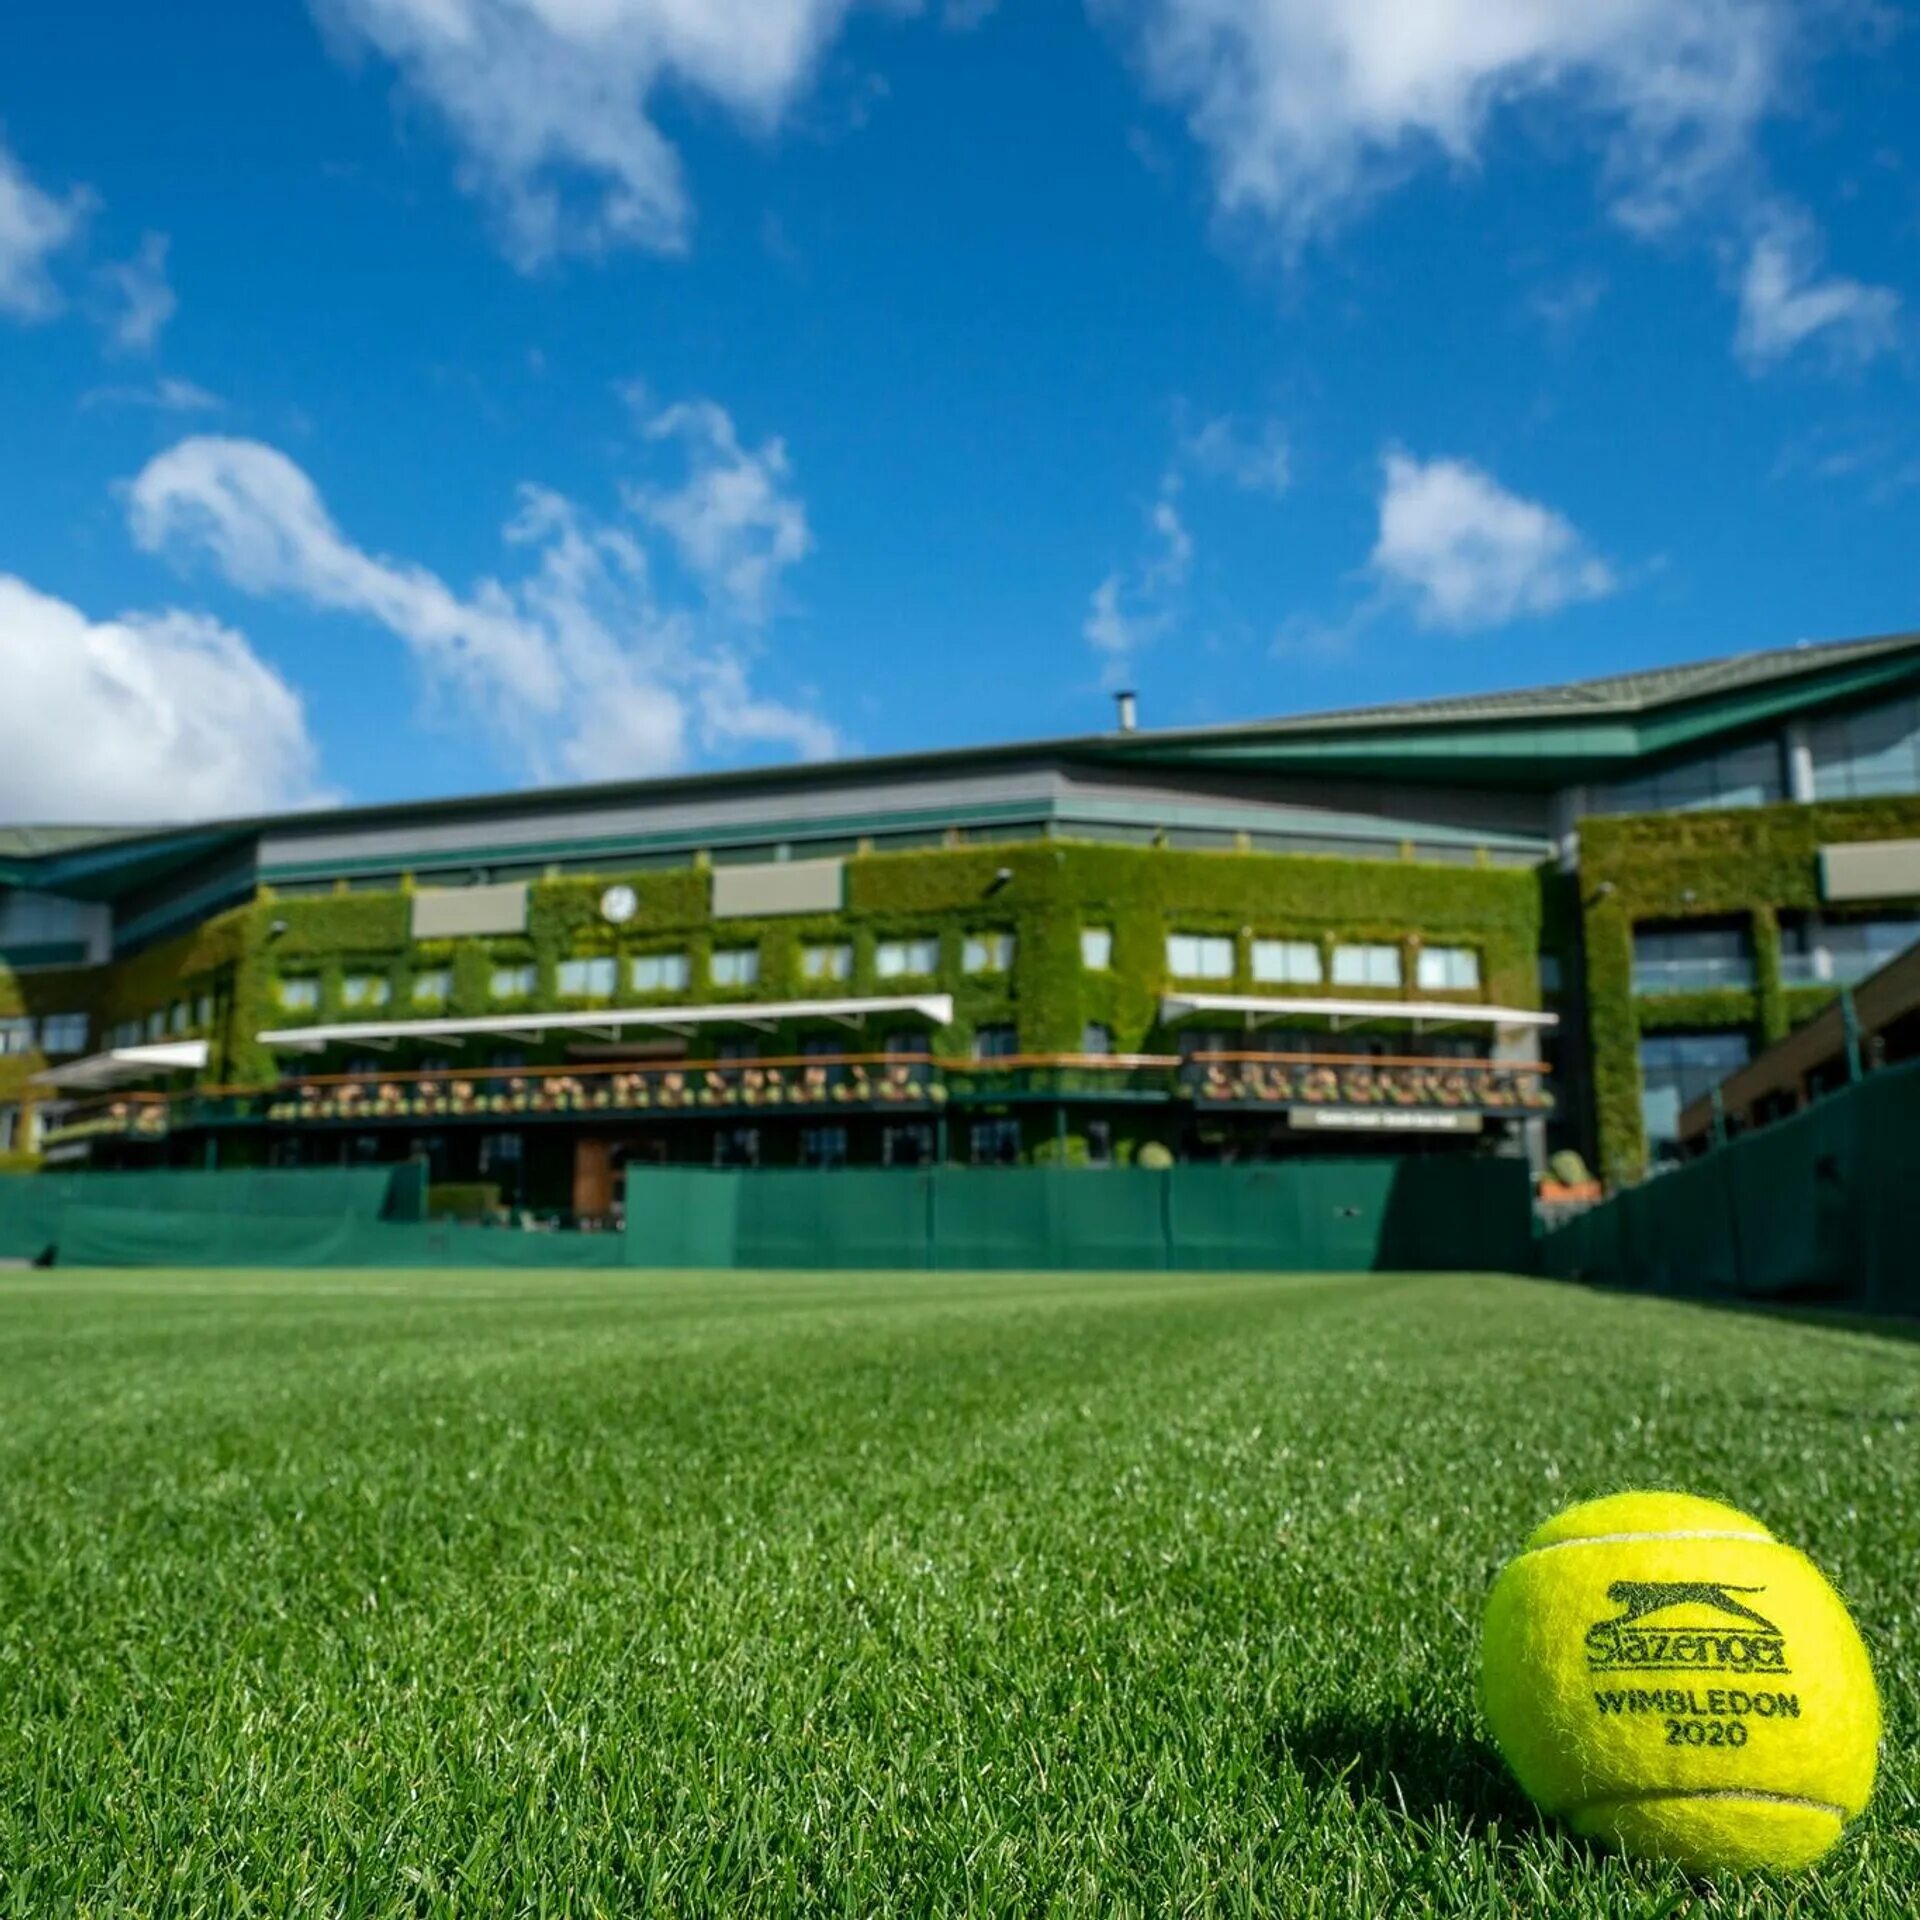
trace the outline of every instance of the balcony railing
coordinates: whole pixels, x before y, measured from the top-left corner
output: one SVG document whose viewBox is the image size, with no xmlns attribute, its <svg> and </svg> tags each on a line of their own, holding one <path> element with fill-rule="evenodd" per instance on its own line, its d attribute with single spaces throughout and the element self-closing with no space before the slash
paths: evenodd
<svg viewBox="0 0 1920 1920">
<path fill-rule="evenodd" d="M 175 1103 L 162 1093 L 123 1093 L 112 1098 L 80 1103 L 68 1109 L 42 1130 L 41 1146 L 43 1150 L 104 1140 L 160 1141 L 167 1138 L 172 1129 Z"/>
<path fill-rule="evenodd" d="M 1214 1054 L 1194 1057 L 1182 1071 L 1183 1084 L 1197 1103 L 1216 1106 L 1378 1108 L 1428 1111 L 1547 1114 L 1555 1108 L 1545 1063 L 1423 1058 L 1377 1058 L 1349 1055 Z"/>
<path fill-rule="evenodd" d="M 1750 956 L 1715 958 L 1635 959 L 1632 977 L 1634 993 L 1653 995 L 1725 990 L 1750 991 L 1756 986 L 1756 965 Z"/>
</svg>

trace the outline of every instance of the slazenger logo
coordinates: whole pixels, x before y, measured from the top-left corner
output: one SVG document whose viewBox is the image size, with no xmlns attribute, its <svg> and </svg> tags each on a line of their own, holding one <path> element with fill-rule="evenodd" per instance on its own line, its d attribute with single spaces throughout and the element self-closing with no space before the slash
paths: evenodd
<svg viewBox="0 0 1920 1920">
<path fill-rule="evenodd" d="M 1592 1671 L 1789 1672 L 1784 1636 L 1772 1621 L 1737 1596 L 1763 1593 L 1764 1588 L 1709 1581 L 1616 1581 L 1607 1590 L 1607 1599 L 1622 1609 L 1618 1615 L 1591 1624 L 1584 1637 Z M 1700 1613 L 1717 1616 L 1702 1623 Z"/>
</svg>

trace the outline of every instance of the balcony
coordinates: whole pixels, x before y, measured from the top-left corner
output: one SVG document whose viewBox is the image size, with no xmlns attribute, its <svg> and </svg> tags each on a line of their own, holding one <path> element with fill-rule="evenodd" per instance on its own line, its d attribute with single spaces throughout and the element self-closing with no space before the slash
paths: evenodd
<svg viewBox="0 0 1920 1920">
<path fill-rule="evenodd" d="M 1219 1054 L 1196 1056 L 1182 1070 L 1182 1087 L 1199 1106 L 1346 1110 L 1356 1113 L 1537 1117 L 1553 1113 L 1555 1106 L 1544 1062 L 1499 1062 L 1475 1059 L 1383 1058 L 1349 1055 Z"/>
<path fill-rule="evenodd" d="M 1650 959 L 1636 958 L 1632 973 L 1633 991 L 1638 995 L 1665 995 L 1717 991 L 1752 991 L 1756 985 L 1756 968 L 1751 956 Z"/>
<path fill-rule="evenodd" d="M 40 1140 L 43 1152 L 111 1140 L 150 1142 L 164 1141 L 173 1129 L 174 1103 L 164 1094 L 132 1093 L 75 1105 L 45 1127 Z"/>
</svg>

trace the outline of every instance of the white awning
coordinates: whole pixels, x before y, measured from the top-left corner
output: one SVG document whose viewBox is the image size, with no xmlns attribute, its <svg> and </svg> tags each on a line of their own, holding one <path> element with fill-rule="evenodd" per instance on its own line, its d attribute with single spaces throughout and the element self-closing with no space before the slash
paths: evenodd
<svg viewBox="0 0 1920 1920">
<path fill-rule="evenodd" d="M 1546 1012 L 1450 1002 L 1242 996 L 1197 993 L 1166 995 L 1161 1002 L 1161 1021 L 1169 1024 L 1196 1014 L 1239 1015 L 1252 1024 L 1265 1020 L 1303 1016 L 1406 1022 L 1422 1027 L 1457 1024 L 1548 1030 L 1559 1026 L 1559 1015 Z"/>
<path fill-rule="evenodd" d="M 31 1085 L 69 1090 L 97 1090 L 130 1085 L 165 1073 L 205 1070 L 210 1054 L 209 1042 L 203 1039 L 145 1044 L 114 1049 L 49 1068 L 32 1076 Z"/>
<path fill-rule="evenodd" d="M 596 1034 L 610 1039 L 633 1028 L 684 1032 L 711 1025 L 739 1025 L 769 1031 L 781 1021 L 818 1019 L 856 1028 L 872 1016 L 916 1016 L 939 1028 L 952 1024 L 954 1000 L 949 993 L 848 999 L 665 1007 L 353 1023 L 265 1031 L 257 1036 L 260 1043 L 273 1048 L 313 1052 L 339 1043 L 383 1047 L 409 1041 L 458 1041 L 482 1037 L 538 1039 L 552 1033 Z"/>
</svg>

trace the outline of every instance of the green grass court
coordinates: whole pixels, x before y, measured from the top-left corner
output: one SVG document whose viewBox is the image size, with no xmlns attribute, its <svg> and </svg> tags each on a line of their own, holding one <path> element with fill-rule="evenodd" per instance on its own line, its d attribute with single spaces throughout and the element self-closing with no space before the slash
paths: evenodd
<svg viewBox="0 0 1920 1920">
<path fill-rule="evenodd" d="M 1920 1343 L 1894 1335 L 1482 1277 L 235 1275 L 50 1273 L 0 1275 L 0 1908 L 22 1915 L 1230 1914 L 1911 1915 L 1920 1907 Z M 1547 1512 L 1581 1495 L 1633 1482 L 1677 1482 L 1748 1505 L 1828 1567 L 1852 1602 L 1881 1670 L 1891 1731 L 1874 1811 L 1813 1879 L 1693 1888 L 1676 1873 L 1613 1862 L 1542 1828 L 1480 1741 L 1472 1692 L 1479 1606 L 1494 1568 Z"/>
</svg>

